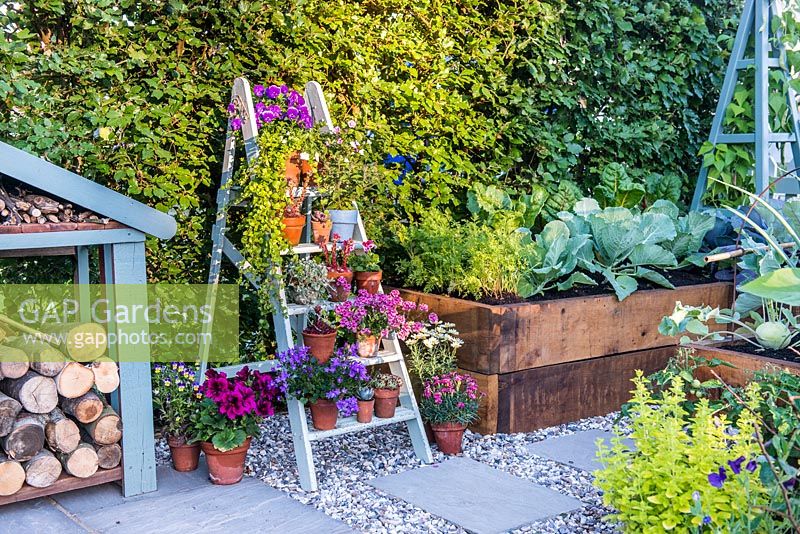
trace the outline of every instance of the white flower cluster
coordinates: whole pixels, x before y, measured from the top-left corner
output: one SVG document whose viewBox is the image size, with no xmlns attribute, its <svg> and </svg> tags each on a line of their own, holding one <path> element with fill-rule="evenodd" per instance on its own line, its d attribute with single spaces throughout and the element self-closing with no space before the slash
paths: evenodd
<svg viewBox="0 0 800 534">
<path fill-rule="evenodd" d="M 455 350 L 463 345 L 463 341 L 459 336 L 459 332 L 455 328 L 454 323 L 438 322 L 426 326 L 418 332 L 414 333 L 406 340 L 406 344 L 410 346 L 417 344 L 422 344 L 428 349 L 433 349 L 442 345 L 448 345 Z"/>
</svg>

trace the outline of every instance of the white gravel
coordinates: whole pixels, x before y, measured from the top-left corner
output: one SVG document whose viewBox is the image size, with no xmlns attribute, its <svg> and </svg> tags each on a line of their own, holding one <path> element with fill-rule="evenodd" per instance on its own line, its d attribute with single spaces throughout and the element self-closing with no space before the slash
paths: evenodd
<svg viewBox="0 0 800 534">
<path fill-rule="evenodd" d="M 258 439 L 254 440 L 247 458 L 246 475 L 258 477 L 271 486 L 286 492 L 301 503 L 310 505 L 358 530 L 369 533 L 461 533 L 465 531 L 456 525 L 374 488 L 365 482 L 371 478 L 412 469 L 421 465 L 414 455 L 409 439 L 402 424 L 381 427 L 371 432 L 355 433 L 312 443 L 320 488 L 317 492 L 307 493 L 300 489 L 287 415 L 281 414 L 267 420 Z M 525 449 L 525 445 L 554 436 L 592 429 L 610 430 L 617 417 L 615 413 L 527 433 L 484 436 L 467 431 L 464 444 L 464 456 L 578 499 L 586 505 L 582 509 L 527 525 L 512 532 L 517 533 L 582 533 L 617 532 L 615 525 L 601 519 L 611 511 L 603 506 L 600 492 L 592 486 L 592 477 L 589 472 L 532 455 Z M 156 455 L 158 464 L 169 463 L 169 452 L 164 439 L 157 439 Z M 433 446 L 435 462 L 447 459 Z"/>
</svg>

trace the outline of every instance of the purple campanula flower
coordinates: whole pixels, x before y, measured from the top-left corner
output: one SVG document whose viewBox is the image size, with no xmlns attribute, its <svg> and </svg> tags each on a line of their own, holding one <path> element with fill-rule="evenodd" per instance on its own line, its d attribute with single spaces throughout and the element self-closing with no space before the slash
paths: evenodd
<svg viewBox="0 0 800 534">
<path fill-rule="evenodd" d="M 746 464 L 745 469 L 751 473 L 755 472 L 757 468 L 757 463 L 755 460 L 751 460 Z"/>
<path fill-rule="evenodd" d="M 740 456 L 740 457 L 734 460 L 730 460 L 727 462 L 730 468 L 734 475 L 738 475 L 741 471 L 742 464 L 745 460 L 744 456 Z"/>
<path fill-rule="evenodd" d="M 709 474 L 708 476 L 708 480 L 711 485 L 716 488 L 722 488 L 723 484 L 727 477 L 726 472 L 724 467 L 720 466 L 718 472 Z"/>
<path fill-rule="evenodd" d="M 707 516 L 704 516 L 702 521 L 704 525 L 707 525 L 711 523 L 711 521 L 712 521 L 710 516 L 706 515 Z"/>
<path fill-rule="evenodd" d="M 253 87 L 253 93 L 256 97 L 260 97 L 259 98 L 263 96 L 265 92 L 265 88 L 262 84 L 258 84 Z"/>
</svg>

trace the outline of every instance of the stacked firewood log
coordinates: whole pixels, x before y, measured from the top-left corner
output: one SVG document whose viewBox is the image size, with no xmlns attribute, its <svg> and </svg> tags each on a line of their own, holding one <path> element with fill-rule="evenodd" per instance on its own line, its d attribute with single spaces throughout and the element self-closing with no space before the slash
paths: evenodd
<svg viewBox="0 0 800 534">
<path fill-rule="evenodd" d="M 41 488 L 54 484 L 63 473 L 80 478 L 90 477 L 99 469 L 109 469 L 119 466 L 122 456 L 120 444 L 122 433 L 121 419 L 107 402 L 106 395 L 119 388 L 119 374 L 117 364 L 101 355 L 95 346 L 91 352 L 70 342 L 70 336 L 81 330 L 94 331 L 99 324 L 71 325 L 61 329 L 66 335 L 48 338 L 54 345 L 26 337 L 8 325 L 15 323 L 0 315 L 0 496 L 13 495 L 25 485 Z"/>
<path fill-rule="evenodd" d="M 61 202 L 40 194 L 32 193 L 20 187 L 15 187 L 11 192 L 0 184 L 0 225 L 39 224 L 72 222 L 76 223 L 83 222 L 90 223 L 107 224 L 111 219 L 101 217 L 92 212 L 70 204 Z"/>
</svg>

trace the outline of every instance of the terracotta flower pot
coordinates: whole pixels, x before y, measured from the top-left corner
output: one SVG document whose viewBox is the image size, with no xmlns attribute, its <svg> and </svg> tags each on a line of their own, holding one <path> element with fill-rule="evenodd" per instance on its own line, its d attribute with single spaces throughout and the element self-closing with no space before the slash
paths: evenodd
<svg viewBox="0 0 800 534">
<path fill-rule="evenodd" d="M 168 436 L 167 441 L 170 449 L 173 467 L 176 471 L 183 472 L 195 471 L 198 467 L 200 451 L 200 443 L 186 444 L 183 438 Z"/>
<path fill-rule="evenodd" d="M 287 159 L 285 165 L 285 176 L 288 183 L 298 183 L 301 171 L 300 151 L 294 151 Z"/>
<path fill-rule="evenodd" d="M 365 289 L 371 294 L 377 294 L 379 289 L 382 278 L 382 271 L 378 271 L 376 272 L 357 272 L 354 274 L 356 289 L 359 290 Z"/>
<path fill-rule="evenodd" d="M 358 404 L 357 421 L 361 423 L 367 423 L 371 422 L 373 417 L 375 400 L 372 399 L 368 401 L 358 400 Z"/>
<path fill-rule="evenodd" d="M 205 453 L 211 482 L 218 485 L 228 485 L 238 483 L 243 477 L 244 467 L 246 455 L 251 443 L 251 437 L 248 437 L 242 445 L 229 451 L 218 451 L 211 442 L 201 442 L 202 451 Z"/>
<path fill-rule="evenodd" d="M 320 241 L 324 244 L 328 243 L 330 238 L 333 222 L 329 219 L 328 221 L 323 223 L 321 222 L 312 221 L 312 225 L 313 239 L 314 243 L 320 243 Z"/>
<path fill-rule="evenodd" d="M 330 281 L 331 302 L 342 302 L 346 301 L 350 294 L 350 290 L 354 274 L 350 269 L 340 272 L 329 269 L 327 275 L 327 276 Z M 339 277 L 343 277 L 347 282 L 347 287 L 339 287 L 336 282 Z"/>
<path fill-rule="evenodd" d="M 309 403 L 313 427 L 318 430 L 331 430 L 335 428 L 338 417 L 338 409 L 334 401 L 321 399 L 314 403 Z"/>
<path fill-rule="evenodd" d="M 305 216 L 298 216 L 296 217 L 284 217 L 282 220 L 284 226 L 283 235 L 292 246 L 298 245 L 301 239 L 302 233 L 306 220 Z"/>
<path fill-rule="evenodd" d="M 448 455 L 455 455 L 462 452 L 462 445 L 463 435 L 467 425 L 461 423 L 449 422 L 451 423 L 431 424 L 437 446 L 442 453 Z"/>
<path fill-rule="evenodd" d="M 382 389 L 374 389 L 375 405 L 375 415 L 379 418 L 390 418 L 394 417 L 400 392 L 399 388 L 394 390 Z"/>
<path fill-rule="evenodd" d="M 315 334 L 302 331 L 303 344 L 308 347 L 312 355 L 321 363 L 326 363 L 330 358 L 334 351 L 337 335 L 335 331 L 328 334 Z"/>
<path fill-rule="evenodd" d="M 357 352 L 360 357 L 367 358 L 377 356 L 381 341 L 379 337 L 374 335 L 368 336 L 358 336 L 357 343 Z"/>
</svg>

